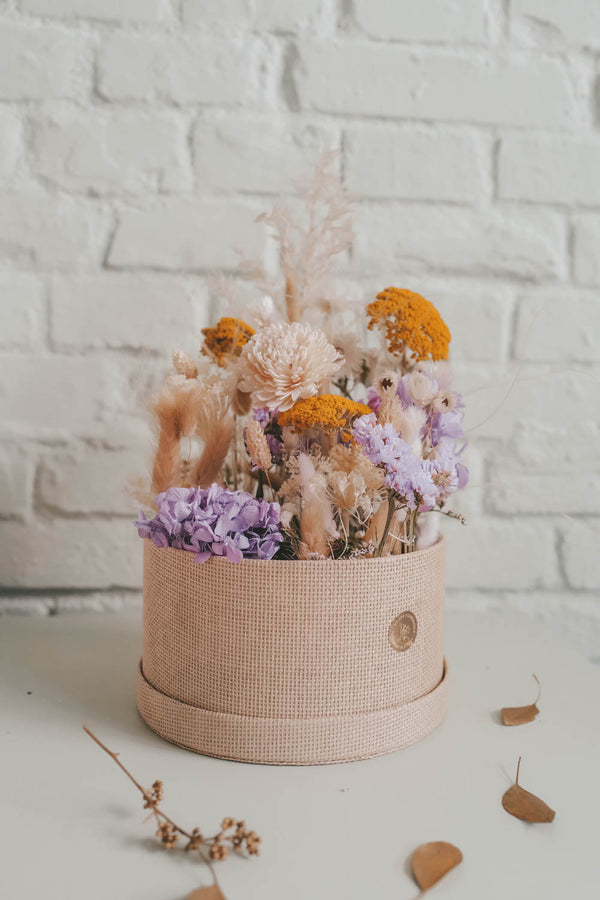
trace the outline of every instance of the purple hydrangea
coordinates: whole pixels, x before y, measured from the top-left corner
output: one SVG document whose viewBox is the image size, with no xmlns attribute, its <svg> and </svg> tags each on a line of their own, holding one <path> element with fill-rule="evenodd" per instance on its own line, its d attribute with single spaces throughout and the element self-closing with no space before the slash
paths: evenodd
<svg viewBox="0 0 600 900">
<path fill-rule="evenodd" d="M 204 562 L 212 556 L 222 556 L 235 563 L 244 559 L 272 559 L 283 539 L 280 529 L 280 506 L 242 491 L 230 491 L 213 483 L 209 489 L 191 488 L 171 488 L 156 497 L 159 513 L 148 521 L 142 511 L 136 524 L 140 538 L 149 538 L 158 548 L 171 547 L 193 552 L 197 562 Z"/>
</svg>

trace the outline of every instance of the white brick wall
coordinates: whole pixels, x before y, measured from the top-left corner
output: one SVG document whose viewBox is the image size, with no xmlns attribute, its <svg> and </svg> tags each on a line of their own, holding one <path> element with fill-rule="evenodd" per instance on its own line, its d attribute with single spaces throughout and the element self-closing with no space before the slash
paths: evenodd
<svg viewBox="0 0 600 900">
<path fill-rule="evenodd" d="M 341 284 L 365 299 L 390 282 L 420 290 L 437 302 L 452 329 L 457 381 L 467 394 L 472 483 L 459 502 L 470 527 L 449 524 L 449 603 L 483 610 L 507 605 L 552 622 L 579 641 L 590 656 L 600 657 L 599 555 L 600 523 L 600 66 L 600 7 L 597 0 L 302 0 L 8 0 L 0 6 L 0 537 L 3 554 L 0 611 L 44 614 L 72 609 L 110 609 L 139 600 L 140 548 L 131 521 L 136 512 L 124 486 L 148 465 L 147 434 L 141 400 L 157 382 L 169 351 L 179 343 L 192 352 L 209 317 L 207 280 L 212 270 L 235 265 L 234 247 L 260 255 L 266 243 L 253 218 L 307 169 L 320 148 L 339 147 L 345 182 L 360 195 L 355 246 Z"/>
</svg>

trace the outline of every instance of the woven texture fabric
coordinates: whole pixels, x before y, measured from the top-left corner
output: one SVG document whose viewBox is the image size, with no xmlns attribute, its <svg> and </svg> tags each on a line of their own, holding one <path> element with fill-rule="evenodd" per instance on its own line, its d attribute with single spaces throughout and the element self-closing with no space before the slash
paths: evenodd
<svg viewBox="0 0 600 900">
<path fill-rule="evenodd" d="M 420 740 L 441 723 L 447 709 L 449 681 L 448 671 L 445 667 L 441 682 L 430 693 L 411 702 L 395 707 L 368 713 L 305 719 L 246 717 L 214 712 L 184 704 L 157 691 L 146 681 L 140 663 L 137 685 L 137 703 L 141 716 L 156 733 L 167 740 L 185 748 L 205 755 L 245 762 L 275 765 L 310 765 L 340 763 L 383 755 L 403 748 Z"/>
<path fill-rule="evenodd" d="M 443 714 L 442 698 L 446 691 L 443 675 L 443 616 L 445 544 L 442 539 L 433 547 L 402 556 L 340 561 L 244 561 L 235 565 L 217 557 L 198 565 L 190 552 L 158 548 L 144 541 L 144 600 L 143 675 L 137 692 L 141 715 L 157 733 L 198 752 L 258 762 L 324 762 L 370 756 L 409 744 L 431 730 Z M 412 613 L 406 649 L 398 651 L 390 640 L 390 626 L 403 613 Z M 370 728 L 373 746 L 367 745 Z"/>
</svg>

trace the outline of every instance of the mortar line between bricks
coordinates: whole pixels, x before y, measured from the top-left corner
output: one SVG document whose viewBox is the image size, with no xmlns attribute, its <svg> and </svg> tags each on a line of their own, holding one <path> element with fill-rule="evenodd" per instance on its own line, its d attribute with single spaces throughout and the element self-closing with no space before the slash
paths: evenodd
<svg viewBox="0 0 600 900">
<path fill-rule="evenodd" d="M 99 595 L 104 596 L 122 595 L 135 598 L 141 595 L 142 588 L 120 587 L 117 585 L 109 587 L 83 587 L 79 588 L 75 587 L 34 588 L 22 587 L 16 588 L 0 587 L 0 599 L 16 599 L 28 596 L 38 599 L 56 599 L 63 596 L 79 596 L 83 597 Z"/>
</svg>

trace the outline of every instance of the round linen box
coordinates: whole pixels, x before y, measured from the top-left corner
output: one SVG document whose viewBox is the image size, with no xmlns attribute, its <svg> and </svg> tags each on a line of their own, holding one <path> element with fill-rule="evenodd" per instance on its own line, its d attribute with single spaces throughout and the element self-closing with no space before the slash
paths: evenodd
<svg viewBox="0 0 600 900">
<path fill-rule="evenodd" d="M 441 722 L 447 706 L 448 676 L 443 655 L 443 622 L 445 543 L 442 538 L 432 547 L 403 555 L 351 560 L 245 560 L 237 564 L 215 557 L 200 565 L 194 561 L 194 553 L 171 548 L 157 549 L 147 538 L 144 542 L 144 599 L 143 654 L 138 673 L 137 705 L 142 718 L 161 737 L 198 753 L 252 763 L 311 765 L 367 758 L 397 750 L 423 738 Z"/>
</svg>

